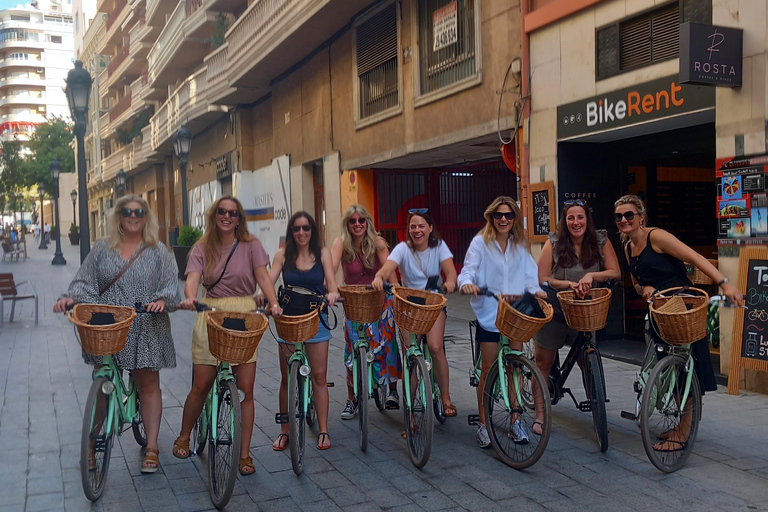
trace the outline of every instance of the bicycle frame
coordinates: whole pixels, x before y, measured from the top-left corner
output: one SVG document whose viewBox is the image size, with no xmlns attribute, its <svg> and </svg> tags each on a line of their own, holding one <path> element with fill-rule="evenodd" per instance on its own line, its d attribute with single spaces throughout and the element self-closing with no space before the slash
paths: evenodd
<svg viewBox="0 0 768 512">
<path fill-rule="evenodd" d="M 500 339 L 498 345 L 498 350 L 496 358 L 496 364 L 498 365 L 500 377 L 499 382 L 506 382 L 507 369 L 504 363 L 505 359 L 510 356 L 517 356 L 524 357 L 523 351 L 512 349 L 509 345 L 509 339 L 503 335 L 500 335 Z M 473 346 L 473 351 L 476 351 L 476 359 L 474 371 L 474 375 L 479 384 L 481 376 L 482 359 L 480 351 Z M 513 412 L 513 406 L 506 386 L 500 386 L 504 402 L 508 412 Z M 515 385 L 515 397 L 519 405 L 524 402 L 520 385 L 519 379 L 514 379 Z"/>
<path fill-rule="evenodd" d="M 310 381 L 309 374 L 310 368 L 308 358 L 306 354 L 303 341 L 292 344 L 294 345 L 294 351 L 287 361 L 287 367 L 289 368 L 294 361 L 299 361 L 301 367 L 307 366 L 307 374 L 304 380 L 302 390 L 302 401 L 303 407 L 302 411 L 306 412 L 309 408 L 312 398 L 310 391 Z M 288 389 L 291 389 L 290 375 L 289 371 L 288 380 Z"/>
<path fill-rule="evenodd" d="M 230 364 L 226 362 L 219 362 L 217 369 L 216 376 L 209 391 L 204 407 L 205 414 L 203 414 L 203 419 L 206 424 L 210 440 L 218 439 L 218 434 L 217 430 L 218 426 L 216 419 L 217 412 L 219 408 L 219 388 L 221 383 L 229 381 L 235 382 L 236 380 L 234 373 L 231 370 Z"/>
<path fill-rule="evenodd" d="M 357 363 L 357 359 L 356 355 L 360 348 L 366 348 L 366 353 L 370 353 L 370 345 L 367 338 L 367 329 L 368 325 L 355 322 L 352 322 L 353 327 L 357 330 L 358 336 L 358 341 L 354 344 L 353 351 L 354 351 L 352 361 L 352 372 L 353 392 L 355 397 L 359 397 L 358 382 L 358 376 L 360 369 Z M 375 388 L 379 386 L 374 386 L 373 370 L 371 362 L 370 360 L 367 366 L 368 379 L 367 377 L 368 396 L 372 396 Z"/>
<path fill-rule="evenodd" d="M 587 354 L 591 352 L 597 353 L 602 378 L 603 389 L 605 389 L 605 382 L 604 373 L 602 367 L 602 358 L 594 339 L 593 333 L 588 333 L 580 332 L 575 340 L 562 364 L 559 364 L 559 352 L 556 352 L 555 361 L 553 365 L 549 376 L 544 377 L 554 378 L 555 391 L 559 391 L 552 397 L 552 405 L 556 404 L 565 393 L 569 393 L 577 408 L 582 409 L 578 403 L 565 385 L 570 374 L 577 362 L 583 361 Z"/>
<path fill-rule="evenodd" d="M 132 423 L 138 418 L 139 413 L 136 407 L 136 400 L 130 398 L 135 398 L 137 391 L 132 377 L 129 372 L 128 386 L 126 386 L 122 376 L 122 372 L 117 366 L 112 355 L 103 356 L 102 367 L 94 371 L 93 378 L 103 377 L 109 380 L 116 388 L 108 396 L 109 403 L 108 414 L 106 419 L 106 432 L 113 432 L 119 435 L 122 433 L 121 429 L 123 424 Z M 92 411 L 91 424 L 94 420 Z"/>
<path fill-rule="evenodd" d="M 410 343 L 408 347 L 404 352 L 403 377 L 404 382 L 410 383 L 410 372 L 407 363 L 411 356 L 419 356 L 424 357 L 424 354 L 421 349 L 419 341 L 419 335 L 410 332 Z M 404 385 L 404 390 L 405 400 L 408 408 L 412 407 L 411 385 Z M 428 399 L 423 389 L 420 391 L 422 394 L 422 403 L 428 403 Z"/>
</svg>

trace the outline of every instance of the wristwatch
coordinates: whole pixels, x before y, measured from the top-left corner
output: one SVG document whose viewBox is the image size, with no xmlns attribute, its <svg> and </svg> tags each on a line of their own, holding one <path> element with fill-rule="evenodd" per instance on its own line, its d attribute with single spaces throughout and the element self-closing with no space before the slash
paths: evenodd
<svg viewBox="0 0 768 512">
<path fill-rule="evenodd" d="M 723 287 L 721 286 L 729 282 L 728 278 L 726 277 L 724 277 L 723 280 L 722 280 L 718 283 L 718 287 Z"/>
</svg>

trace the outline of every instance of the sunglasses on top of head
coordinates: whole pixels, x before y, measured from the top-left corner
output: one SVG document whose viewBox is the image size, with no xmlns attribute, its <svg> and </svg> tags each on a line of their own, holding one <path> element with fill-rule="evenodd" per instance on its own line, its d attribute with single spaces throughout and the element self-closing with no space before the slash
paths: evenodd
<svg viewBox="0 0 768 512">
<path fill-rule="evenodd" d="M 513 210 L 509 212 L 494 212 L 492 213 L 492 217 L 496 220 L 501 220 L 503 217 L 507 220 L 512 220 L 515 218 L 515 214 Z"/>
<path fill-rule="evenodd" d="M 350 218 L 348 222 L 349 225 L 355 225 L 356 223 L 362 225 L 363 225 L 366 223 L 366 219 L 364 218 L 357 218 L 359 219 Z"/>
<path fill-rule="evenodd" d="M 218 215 L 223 217 L 227 215 L 232 219 L 238 218 L 239 214 L 240 213 L 236 210 L 227 210 L 223 208 L 219 208 L 218 207 L 217 212 Z"/>
<path fill-rule="evenodd" d="M 297 233 L 303 230 L 305 232 L 310 232 L 312 228 L 311 227 L 310 225 L 306 225 L 298 226 L 295 225 L 291 228 L 294 233 Z"/>
<path fill-rule="evenodd" d="M 587 203 L 584 201 L 580 199 L 573 199 L 571 200 L 566 200 L 564 203 L 565 206 L 576 206 L 587 207 Z"/>
<path fill-rule="evenodd" d="M 425 214 L 429 212 L 429 208 L 413 208 L 408 210 L 409 215 L 420 214 Z"/>
<path fill-rule="evenodd" d="M 632 222 L 636 215 L 637 215 L 634 211 L 629 211 L 622 214 L 623 213 L 616 213 L 614 214 L 615 222 L 619 224 L 622 220 L 622 218 L 625 218 L 628 222 Z"/>
<path fill-rule="evenodd" d="M 123 207 L 125 208 L 121 208 L 120 213 L 123 218 L 130 218 L 132 214 L 136 216 L 135 217 L 140 219 L 144 217 L 145 213 L 143 208 L 132 209 Z"/>
</svg>

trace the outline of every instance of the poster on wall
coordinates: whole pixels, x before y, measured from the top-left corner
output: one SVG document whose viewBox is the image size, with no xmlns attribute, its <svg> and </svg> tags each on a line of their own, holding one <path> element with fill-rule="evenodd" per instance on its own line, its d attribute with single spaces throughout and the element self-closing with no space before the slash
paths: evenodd
<svg viewBox="0 0 768 512">
<path fill-rule="evenodd" d="M 287 226 L 291 214 L 290 209 L 290 178 L 289 174 L 290 162 L 289 157 L 285 155 L 273 160 L 271 165 L 262 168 L 254 171 L 242 171 L 233 175 L 233 193 L 242 203 L 246 213 L 250 233 L 258 237 L 265 249 L 271 261 L 278 249 L 284 245 Z"/>
<path fill-rule="evenodd" d="M 768 155 L 755 155 L 755 156 L 727 158 L 718 160 L 716 176 L 717 184 L 717 211 L 719 236 L 718 245 L 768 245 L 768 192 L 765 186 L 766 172 L 768 172 Z"/>
<path fill-rule="evenodd" d="M 215 180 L 195 188 L 189 191 L 189 195 L 188 202 L 190 211 L 189 219 L 192 226 L 205 231 L 205 214 L 211 204 L 217 200 L 221 194 L 221 189 L 219 181 Z"/>
</svg>

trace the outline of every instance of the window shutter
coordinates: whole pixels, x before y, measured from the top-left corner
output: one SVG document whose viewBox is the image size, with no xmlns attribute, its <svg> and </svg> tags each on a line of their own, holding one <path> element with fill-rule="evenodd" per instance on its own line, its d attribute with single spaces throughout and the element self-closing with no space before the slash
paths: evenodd
<svg viewBox="0 0 768 512">
<path fill-rule="evenodd" d="M 645 65 L 650 64 L 652 60 L 651 29 L 651 18 L 645 16 L 625 23 L 621 25 L 620 34 L 620 61 L 622 70 L 629 69 Z"/>
<path fill-rule="evenodd" d="M 604 28 L 597 31 L 597 78 L 600 79 L 609 77 L 618 73 L 619 69 L 619 28 L 617 24 Z"/>
<path fill-rule="evenodd" d="M 652 61 L 655 62 L 671 58 L 676 58 L 679 54 L 679 30 L 680 20 L 679 7 L 675 5 L 667 9 L 656 12 L 652 16 Z"/>
<path fill-rule="evenodd" d="M 358 77 L 393 58 L 397 59 L 397 22 L 396 3 L 393 4 L 360 25 L 357 29 L 357 55 Z"/>
</svg>

